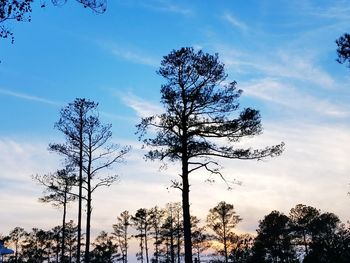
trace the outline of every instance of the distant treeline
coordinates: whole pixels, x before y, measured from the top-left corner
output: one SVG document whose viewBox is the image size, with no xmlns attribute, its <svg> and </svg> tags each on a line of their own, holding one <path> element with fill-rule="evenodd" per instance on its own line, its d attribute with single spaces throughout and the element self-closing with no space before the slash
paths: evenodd
<svg viewBox="0 0 350 263">
<path fill-rule="evenodd" d="M 242 219 L 236 212 L 233 205 L 225 202 L 221 202 L 210 209 L 205 221 L 195 216 L 191 216 L 191 224 L 194 262 L 272 262 L 297 262 L 310 263 L 325 262 L 334 263 L 349 262 L 350 254 L 350 228 L 341 222 L 339 218 L 333 213 L 323 212 L 316 208 L 300 204 L 291 209 L 288 216 L 278 211 L 273 211 L 260 220 L 256 234 L 235 234 L 235 227 Z M 148 209 L 140 208 L 133 215 L 128 211 L 123 211 L 117 218 L 110 233 L 103 231 L 93 240 L 89 260 L 96 263 L 131 262 L 130 258 L 135 258 L 134 251 L 128 252 L 131 240 L 137 241 L 139 249 L 136 253 L 136 257 L 139 262 L 166 263 L 184 262 L 184 245 L 181 203 L 169 203 L 163 208 L 155 207 Z M 6 236 L 2 236 L 6 246 L 14 249 L 15 254 L 5 257 L 6 262 L 76 262 L 77 240 L 77 226 L 72 220 L 65 225 L 65 240 L 64 257 L 61 257 L 62 247 L 62 226 L 58 226 L 46 231 L 34 227 L 29 233 L 20 227 L 16 227 Z"/>
</svg>

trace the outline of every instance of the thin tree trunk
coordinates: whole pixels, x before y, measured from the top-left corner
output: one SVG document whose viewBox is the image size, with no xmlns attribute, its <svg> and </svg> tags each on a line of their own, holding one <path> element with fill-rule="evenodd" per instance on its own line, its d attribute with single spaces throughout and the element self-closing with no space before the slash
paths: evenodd
<svg viewBox="0 0 350 263">
<path fill-rule="evenodd" d="M 61 249 L 61 261 L 62 263 L 64 262 L 65 248 L 65 238 L 66 232 L 65 234 L 66 216 L 67 196 L 67 191 L 65 191 L 64 196 L 63 211 L 62 228 L 62 232 Z"/>
<path fill-rule="evenodd" d="M 125 251 L 125 259 L 122 261 L 126 263 L 128 262 L 128 243 L 127 234 L 127 230 L 128 226 L 126 225 L 125 224 L 124 233 L 124 239 L 125 249 L 124 247 Z"/>
<path fill-rule="evenodd" d="M 145 237 L 144 235 L 145 239 L 145 246 L 146 258 L 146 262 L 149 263 L 148 248 L 147 235 L 147 231 L 146 227 L 147 229 L 147 223 L 145 226 Z M 146 215 L 146 221 L 147 219 L 147 213 Z"/>
<path fill-rule="evenodd" d="M 87 210 L 86 229 L 86 235 L 85 254 L 85 263 L 89 263 L 90 261 L 90 243 L 91 217 L 92 208 L 91 203 L 92 199 L 91 198 L 91 183 L 89 178 L 88 180 L 88 184 L 87 203 Z"/>
<path fill-rule="evenodd" d="M 158 263 L 159 245 L 158 234 L 159 229 L 158 231 L 158 227 L 155 227 L 155 263 Z"/>
<path fill-rule="evenodd" d="M 143 239 L 143 234 L 141 230 L 140 239 L 140 251 L 141 249 L 140 253 L 141 252 L 140 256 L 141 260 L 141 263 L 145 262 L 144 261 L 143 250 L 144 252 Z"/>
<path fill-rule="evenodd" d="M 178 208 L 177 211 L 177 253 L 178 263 L 180 263 L 180 256 L 181 250 L 180 241 L 181 243 L 180 237 L 181 239 L 180 230 L 180 213 Z"/>
<path fill-rule="evenodd" d="M 92 152 L 92 144 L 91 146 L 92 139 L 90 134 L 89 136 L 88 162 L 87 173 L 87 208 L 86 229 L 86 234 L 85 255 L 85 263 L 89 263 L 90 261 L 90 238 L 91 222 L 92 204 L 91 206 L 92 200 L 91 178 Z"/>
<path fill-rule="evenodd" d="M 225 262 L 226 263 L 228 263 L 228 257 L 227 246 L 227 242 L 226 229 L 225 218 L 224 218 L 225 216 L 223 212 L 223 219 L 222 217 L 223 223 L 223 232 L 224 246 Z"/>
<path fill-rule="evenodd" d="M 78 232 L 77 235 L 77 263 L 80 263 L 81 247 L 81 231 L 82 211 L 82 195 L 83 175 L 83 125 L 82 112 L 80 112 L 80 117 L 79 138 L 79 186 L 78 215 L 78 223 L 77 227 Z"/>
<path fill-rule="evenodd" d="M 170 230 L 171 228 L 170 235 L 170 249 L 171 263 L 175 263 L 175 259 L 174 244 L 174 235 L 173 218 L 173 208 L 171 204 L 170 209 L 170 213 L 171 223 Z"/>
</svg>

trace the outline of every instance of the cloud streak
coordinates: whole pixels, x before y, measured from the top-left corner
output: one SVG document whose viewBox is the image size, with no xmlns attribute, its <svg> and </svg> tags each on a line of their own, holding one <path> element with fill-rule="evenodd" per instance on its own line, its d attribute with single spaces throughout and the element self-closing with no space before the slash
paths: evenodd
<svg viewBox="0 0 350 263">
<path fill-rule="evenodd" d="M 144 7 L 157 11 L 164 12 L 168 12 L 183 15 L 187 16 L 193 14 L 193 11 L 190 9 L 186 7 L 182 6 L 172 3 L 172 1 L 164 0 L 154 0 L 152 1 L 143 1 L 141 2 Z"/>
<path fill-rule="evenodd" d="M 106 41 L 97 41 L 97 44 L 101 47 L 107 50 L 112 54 L 117 57 L 136 64 L 144 65 L 148 66 L 157 67 L 159 66 L 159 62 L 160 60 L 158 58 L 152 57 L 136 49 L 128 48 L 123 47 L 115 43 L 113 43 Z"/>
<path fill-rule="evenodd" d="M 248 26 L 246 24 L 239 20 L 231 14 L 227 13 L 225 13 L 223 17 L 225 21 L 226 21 L 233 27 L 238 29 L 243 32 L 249 31 L 248 30 Z"/>
<path fill-rule="evenodd" d="M 153 103 L 149 101 L 145 100 L 130 93 L 122 97 L 122 99 L 126 106 L 127 106 L 133 109 L 139 117 L 143 118 L 159 114 L 159 113 L 163 112 L 163 108 L 158 104 Z"/>
<path fill-rule="evenodd" d="M 11 90 L 5 89 L 0 88 L 0 95 L 8 96 L 21 99 L 24 100 L 46 104 L 53 106 L 60 106 L 61 104 L 55 101 L 40 97 L 31 95 L 25 93 L 15 92 Z"/>
<path fill-rule="evenodd" d="M 272 78 L 266 78 L 262 79 L 259 79 L 252 82 L 244 83 L 241 85 L 246 95 L 261 99 L 262 100 L 286 107 L 293 111 L 293 116 L 298 112 L 297 116 L 301 116 L 305 117 L 305 112 L 309 113 L 313 112 L 323 116 L 338 118 L 346 118 L 350 116 L 350 109 L 344 105 L 335 104 L 329 101 L 322 99 L 303 93 L 292 85 L 283 84 L 282 82 Z"/>
</svg>

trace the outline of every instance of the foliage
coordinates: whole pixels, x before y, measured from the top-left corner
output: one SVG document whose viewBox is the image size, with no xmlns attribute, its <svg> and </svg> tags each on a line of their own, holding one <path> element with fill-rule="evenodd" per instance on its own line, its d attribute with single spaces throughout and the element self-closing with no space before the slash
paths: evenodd
<svg viewBox="0 0 350 263">
<path fill-rule="evenodd" d="M 279 262 L 297 262 L 296 256 L 293 249 L 292 243 L 292 239 L 290 225 L 290 219 L 285 215 L 277 211 L 273 211 L 265 217 L 259 224 L 259 227 L 257 231 L 258 234 L 255 240 L 253 262 L 264 262 L 268 263 Z"/>
<path fill-rule="evenodd" d="M 13 33 L 5 23 L 12 20 L 18 22 L 30 22 L 31 18 L 32 6 L 35 0 L 0 0 L 0 38 L 10 38 L 12 43 L 14 42 L 14 37 Z M 106 10 L 107 0 L 75 0 L 82 5 L 86 8 L 90 8 L 97 13 L 104 13 Z M 56 6 L 60 6 L 66 3 L 68 0 L 51 0 L 51 3 Z M 41 7 L 45 7 L 45 0 L 41 0 Z"/>
<path fill-rule="evenodd" d="M 30 21 L 31 19 L 30 14 L 32 10 L 31 6 L 33 2 L 33 0 L 1 0 L 0 3 L 0 38 L 10 38 L 13 44 L 14 40 L 13 32 L 11 32 L 9 28 L 4 25 L 4 22 L 9 20 L 22 21 Z"/>
<path fill-rule="evenodd" d="M 338 57 L 337 61 L 342 64 L 343 63 L 347 62 L 348 63 L 348 67 L 350 67 L 350 34 L 346 33 L 345 34 L 339 37 L 336 41 L 337 47 L 338 45 L 337 51 Z"/>
<path fill-rule="evenodd" d="M 289 219 L 290 217 L 293 239 L 293 244 L 299 249 L 299 254 L 304 255 L 309 255 L 309 246 L 313 240 L 313 235 L 314 223 L 320 215 L 320 211 L 313 207 L 304 205 L 303 204 L 299 204 L 290 210 Z"/>
<path fill-rule="evenodd" d="M 350 246 L 350 234 L 349 229 L 346 229 L 343 224 L 342 226 L 338 217 L 332 213 L 324 213 L 314 220 L 313 225 L 313 241 L 310 246 L 310 252 L 305 258 L 304 262 L 307 263 L 313 262 L 330 263 L 336 262 L 337 263 L 343 263 L 348 262 L 350 254 L 349 248 Z"/>
<path fill-rule="evenodd" d="M 90 262 L 93 263 L 111 263 L 115 262 L 114 258 L 115 259 L 119 257 L 118 252 L 118 246 L 115 242 L 114 238 L 106 232 L 102 231 L 93 243 L 93 249 L 91 252 Z"/>
</svg>

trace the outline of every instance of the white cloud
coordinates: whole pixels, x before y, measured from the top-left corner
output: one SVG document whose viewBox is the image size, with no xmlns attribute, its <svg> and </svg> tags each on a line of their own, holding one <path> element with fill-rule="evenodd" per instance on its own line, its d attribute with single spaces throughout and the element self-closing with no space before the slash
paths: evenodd
<svg viewBox="0 0 350 263">
<path fill-rule="evenodd" d="M 244 90 L 244 94 L 261 99 L 262 100 L 270 102 L 284 106 L 293 111 L 294 116 L 304 117 L 308 114 L 313 112 L 320 115 L 338 118 L 345 118 L 350 116 L 350 108 L 345 105 L 336 104 L 325 99 L 318 98 L 306 93 L 304 93 L 292 85 L 290 85 L 283 83 L 279 80 L 271 78 L 267 78 L 263 79 L 260 79 L 245 83 L 241 83 L 240 87 Z"/>
<path fill-rule="evenodd" d="M 256 75 L 261 74 L 265 77 L 274 78 L 279 78 L 289 80 L 299 81 L 307 83 L 321 89 L 333 89 L 337 87 L 337 83 L 330 73 L 321 68 L 307 50 L 301 52 L 291 51 L 294 48 L 290 48 L 287 50 L 283 50 L 271 48 L 271 50 L 265 50 L 263 53 L 254 51 L 250 52 L 238 50 L 237 48 L 231 46 L 220 44 L 214 44 L 219 51 L 220 56 L 229 70 L 232 70 L 234 74 L 251 74 L 252 70 Z"/>
<path fill-rule="evenodd" d="M 245 32 L 248 30 L 248 26 L 246 24 L 239 20 L 231 14 L 227 13 L 225 14 L 224 14 L 223 18 L 228 22 L 235 28 L 237 28 L 242 31 Z"/>
<path fill-rule="evenodd" d="M 122 99 L 126 106 L 130 107 L 131 108 L 136 112 L 138 116 L 142 118 L 152 116 L 160 113 L 164 111 L 163 110 L 159 103 L 153 103 L 149 101 L 145 100 L 130 93 L 123 96 Z"/>
</svg>

